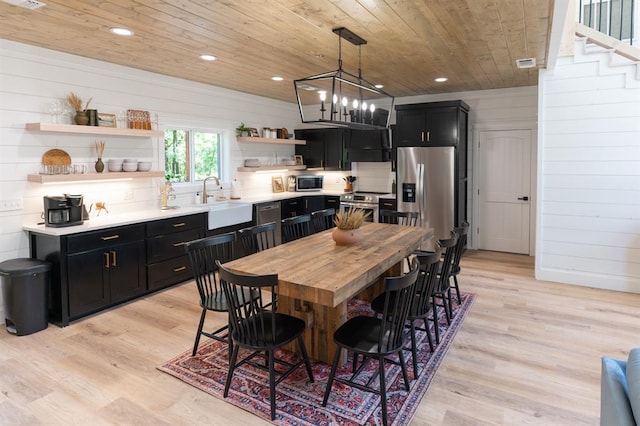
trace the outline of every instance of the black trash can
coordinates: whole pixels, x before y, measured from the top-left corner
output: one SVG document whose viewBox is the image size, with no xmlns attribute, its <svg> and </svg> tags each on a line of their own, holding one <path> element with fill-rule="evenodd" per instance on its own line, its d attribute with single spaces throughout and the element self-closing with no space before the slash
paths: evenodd
<svg viewBox="0 0 640 426">
<path fill-rule="evenodd" d="M 6 260 L 0 264 L 0 282 L 2 286 L 2 292 L 6 327 L 8 332 L 20 336 L 31 334 L 44 329 L 48 327 L 48 294 L 51 266 L 50 262 L 26 258 Z"/>
</svg>

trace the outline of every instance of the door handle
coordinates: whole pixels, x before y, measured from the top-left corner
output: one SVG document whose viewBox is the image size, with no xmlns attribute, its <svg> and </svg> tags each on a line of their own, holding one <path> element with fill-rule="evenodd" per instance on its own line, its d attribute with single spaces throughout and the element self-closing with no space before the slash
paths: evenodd
<svg viewBox="0 0 640 426">
<path fill-rule="evenodd" d="M 516 199 L 524 201 L 529 201 L 529 197 L 527 196 L 522 196 L 524 197 L 519 197 Z"/>
</svg>

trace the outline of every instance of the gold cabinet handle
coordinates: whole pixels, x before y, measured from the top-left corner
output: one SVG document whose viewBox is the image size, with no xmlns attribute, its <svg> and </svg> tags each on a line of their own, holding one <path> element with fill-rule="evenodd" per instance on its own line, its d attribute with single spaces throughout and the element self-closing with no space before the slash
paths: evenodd
<svg viewBox="0 0 640 426">
<path fill-rule="evenodd" d="M 186 242 L 177 242 L 179 243 L 174 243 L 173 245 L 174 247 L 178 247 L 182 246 L 186 244 Z"/>
<path fill-rule="evenodd" d="M 112 257 L 112 262 L 111 266 L 117 266 L 117 256 L 116 251 L 111 251 Z"/>
<path fill-rule="evenodd" d="M 114 235 L 102 237 L 100 238 L 104 241 L 112 240 L 120 238 L 119 237 L 119 235 L 115 234 L 117 235 Z"/>
<path fill-rule="evenodd" d="M 424 142 L 425 140 L 425 133 L 423 130 L 421 133 L 421 142 Z"/>
<path fill-rule="evenodd" d="M 430 142 L 430 131 L 427 131 L 427 142 Z"/>
<path fill-rule="evenodd" d="M 172 270 L 175 272 L 179 272 L 183 271 L 187 269 L 186 266 L 183 266 L 175 268 Z"/>
<path fill-rule="evenodd" d="M 324 160 L 321 160 L 321 162 L 320 167 L 324 167 Z"/>
<path fill-rule="evenodd" d="M 105 258 L 105 262 L 104 267 L 108 269 L 110 267 L 109 262 L 109 253 L 107 252 L 104 253 Z"/>
<path fill-rule="evenodd" d="M 186 223 L 182 222 L 180 223 L 178 223 L 171 225 L 175 228 L 182 227 L 186 225 Z"/>
</svg>

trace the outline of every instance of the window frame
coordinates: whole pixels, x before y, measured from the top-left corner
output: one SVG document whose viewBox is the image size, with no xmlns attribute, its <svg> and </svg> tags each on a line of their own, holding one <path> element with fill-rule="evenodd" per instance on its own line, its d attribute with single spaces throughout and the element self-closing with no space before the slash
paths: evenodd
<svg viewBox="0 0 640 426">
<path fill-rule="evenodd" d="M 194 133 L 201 133 L 218 134 L 218 140 L 217 154 L 218 160 L 218 178 L 221 180 L 227 180 L 229 173 L 229 152 L 228 131 L 221 129 L 215 128 L 184 126 L 174 126 L 168 125 L 163 129 L 170 131 L 176 130 L 185 132 L 186 155 L 187 177 L 189 178 L 179 182 L 171 182 L 175 186 L 185 186 L 203 182 L 204 179 L 195 179 L 195 163 L 194 159 L 197 155 L 194 142 Z M 166 144 L 164 134 L 162 140 L 163 147 L 160 155 L 162 159 L 164 172 L 167 173 L 166 154 Z"/>
</svg>

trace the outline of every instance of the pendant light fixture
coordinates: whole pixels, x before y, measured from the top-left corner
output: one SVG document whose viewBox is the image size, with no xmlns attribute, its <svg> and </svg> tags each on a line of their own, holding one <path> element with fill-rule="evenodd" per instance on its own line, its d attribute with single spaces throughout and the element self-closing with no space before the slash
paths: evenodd
<svg viewBox="0 0 640 426">
<path fill-rule="evenodd" d="M 368 42 L 344 27 L 332 29 L 339 38 L 339 50 L 338 69 L 293 81 L 302 122 L 363 129 L 384 128 L 389 126 L 390 117 L 394 104 L 394 97 L 369 82 L 362 77 L 361 55 L 361 46 Z M 358 67 L 358 75 L 351 74 L 343 69 L 342 58 L 342 38 L 358 47 L 359 62 Z"/>
</svg>

